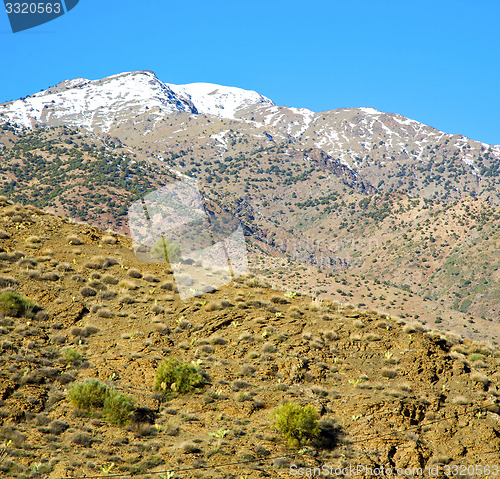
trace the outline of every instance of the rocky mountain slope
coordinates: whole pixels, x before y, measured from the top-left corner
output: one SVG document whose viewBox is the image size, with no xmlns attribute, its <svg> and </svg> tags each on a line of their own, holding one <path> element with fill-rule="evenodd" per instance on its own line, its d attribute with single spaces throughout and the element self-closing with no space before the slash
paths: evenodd
<svg viewBox="0 0 500 479">
<path fill-rule="evenodd" d="M 288 144 L 299 150 L 312 148 L 321 149 L 334 161 L 342 162 L 364 181 L 383 191 L 397 190 L 428 198 L 446 199 L 477 194 L 498 205 L 500 145 L 487 145 L 459 135 L 447 134 L 397 114 L 385 113 L 369 108 L 345 108 L 317 113 L 304 109 L 275 106 L 272 101 L 257 93 L 236 88 L 201 83 L 174 85 L 161 82 L 152 71 L 117 74 L 100 80 L 89 81 L 84 79 L 68 80 L 37 94 L 0 106 L 0 119 L 30 128 L 35 125 L 83 127 L 97 133 L 109 133 L 158 155 L 175 150 L 186 140 L 189 145 L 189 157 L 182 159 L 188 164 L 190 156 L 206 162 L 215 151 L 224 157 L 233 156 L 243 150 L 239 146 L 225 143 L 230 130 L 237 131 L 245 141 L 256 141 L 262 146 Z M 215 147 L 204 151 L 215 139 Z"/>
<path fill-rule="evenodd" d="M 411 468 L 413 475 L 451 476 L 454 467 L 487 466 L 493 478 L 500 450 L 499 350 L 488 343 L 474 342 L 457 335 L 426 330 L 420 323 L 403 323 L 399 318 L 335 302 L 316 300 L 296 293 L 271 290 L 259 279 L 247 275 L 209 294 L 180 301 L 170 269 L 164 264 L 138 262 L 128 238 L 53 216 L 31 206 L 22 207 L 0 197 L 0 280 L 3 289 L 0 293 L 0 469 L 2 477 L 57 478 L 116 475 L 125 478 L 151 474 L 173 478 L 289 478 L 291 468 L 333 467 Z M 271 413 L 283 402 L 312 406 L 319 414 L 318 438 L 299 449 L 290 448 L 274 425 Z M 152 387 L 160 363 L 169 357 L 185 361 L 203 373 L 204 384 L 185 395 L 172 389 L 167 396 Z M 132 402 L 124 421 L 97 408 L 75 407 L 75 387 L 89 377 L 114 390 L 115 414 Z M 20 293 L 24 306 L 14 309 L 6 299 Z M 357 477 L 371 476 L 364 468 Z"/>
<path fill-rule="evenodd" d="M 401 314 L 438 327 L 453 328 L 470 337 L 497 340 L 500 305 L 498 206 L 500 195 L 499 148 L 448 134 L 394 114 L 381 113 L 369 108 L 343 109 L 320 113 L 274 105 L 272 101 L 254 92 L 208 84 L 171 85 L 162 82 L 151 72 L 131 72 L 93 81 L 83 79 L 69 80 L 38 94 L 0 106 L 0 192 L 18 202 L 32 205 L 107 229 L 127 234 L 127 209 L 136 199 L 178 178 L 196 177 L 207 201 L 236 215 L 244 226 L 252 253 L 252 269 L 264 273 L 278 286 L 381 309 L 391 314 Z M 338 285 L 340 281 L 351 285 L 348 292 Z"/>
<path fill-rule="evenodd" d="M 231 159 L 196 162 L 193 168 L 181 167 L 177 156 L 159 159 L 114 140 L 99 137 L 82 129 L 60 127 L 21 133 L 6 125 L 0 132 L 4 146 L 0 168 L 0 191 L 16 201 L 46 209 L 74 219 L 128 234 L 127 208 L 137 199 L 187 173 L 204 178 L 200 185 L 208 203 L 233 213 L 243 224 L 252 254 L 250 260 L 252 269 L 264 274 L 277 286 L 381 309 L 391 314 L 405 314 L 431 324 L 437 321 L 449 329 L 454 327 L 467 336 L 497 341 L 500 337 L 497 325 L 500 307 L 500 289 L 498 244 L 500 211 L 479 198 L 465 198 L 455 202 L 433 201 L 409 197 L 396 192 L 380 194 L 370 185 L 360 182 L 359 177 L 343 164 L 332 160 L 321 150 L 301 151 L 288 147 L 270 147 L 263 149 L 245 142 L 245 153 Z M 384 289 L 375 294 L 363 281 L 385 283 Z M 338 285 L 339 275 L 351 285 L 349 295 Z M 345 272 L 354 276 L 345 279 Z"/>
</svg>

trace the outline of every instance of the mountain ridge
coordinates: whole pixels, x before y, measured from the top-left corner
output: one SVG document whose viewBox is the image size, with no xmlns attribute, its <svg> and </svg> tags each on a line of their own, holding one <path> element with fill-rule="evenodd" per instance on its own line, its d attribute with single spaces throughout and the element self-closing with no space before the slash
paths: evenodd
<svg viewBox="0 0 500 479">
<path fill-rule="evenodd" d="M 126 232 L 125 217 L 129 203 L 178 176 L 197 178 L 207 198 L 239 218 L 255 246 L 270 255 L 308 264 L 314 273 L 307 281 L 299 268 L 286 283 L 320 294 L 341 294 L 328 276 L 349 268 L 371 282 L 382 276 L 385 282 L 424 298 L 426 305 L 412 305 L 412 315 L 426 321 L 463 322 L 460 327 L 478 329 L 480 320 L 489 322 L 498 318 L 498 255 L 496 226 L 500 199 L 500 157 L 494 148 L 456 135 L 449 135 L 411 120 L 367 108 L 314 113 L 309 110 L 270 105 L 251 92 L 247 103 L 225 110 L 233 118 L 197 113 L 196 97 L 182 98 L 150 72 L 133 72 L 87 83 L 85 79 L 68 80 L 30 98 L 39 106 L 49 99 L 43 121 L 29 122 L 33 129 L 23 129 L 6 122 L 0 126 L 0 193 L 22 204 L 32 204 L 105 228 Z M 353 303 L 377 303 L 394 311 L 409 299 L 379 291 L 376 297 L 368 288 L 352 296 Z M 82 112 L 77 114 L 60 107 L 74 94 L 80 94 Z M 9 116 L 28 111 L 29 101 L 20 99 L 21 111 L 6 103 L 0 109 Z M 92 92 L 104 100 L 107 113 L 82 101 Z M 217 106 L 222 101 L 211 85 L 203 85 L 204 95 L 216 98 L 208 106 Z M 356 245 L 371 241 L 377 246 L 374 251 Z M 291 268 L 288 262 L 274 276 L 278 277 Z M 278 271 L 265 265 L 258 270 Z M 104 133 L 99 124 L 110 126 Z M 321 278 L 319 268 L 327 275 Z"/>
<path fill-rule="evenodd" d="M 53 87 L 25 98 L 0 105 L 0 122 L 32 128 L 36 125 L 81 127 L 99 134 L 107 134 L 139 146 L 146 137 L 148 151 L 158 156 L 170 151 L 185 140 L 189 145 L 205 143 L 203 130 L 210 129 L 212 138 L 217 140 L 217 156 L 229 155 L 231 150 L 223 139 L 227 132 L 235 129 L 247 135 L 247 139 L 258 137 L 271 144 L 291 144 L 300 149 L 321 148 L 329 157 L 341 162 L 358 174 L 363 180 L 384 191 L 398 190 L 432 199 L 455 198 L 465 195 L 479 195 L 485 191 L 495 191 L 487 195 L 490 202 L 498 202 L 500 187 L 498 182 L 500 159 L 500 145 L 489 145 L 458 135 L 451 135 L 397 114 L 381 112 L 370 107 L 345 108 L 317 113 L 307 109 L 275 105 L 271 100 L 253 91 L 205 83 L 177 85 L 162 82 L 152 71 L 137 71 L 117 74 L 98 80 L 77 79 L 64 81 Z M 447 169 L 450 179 L 447 183 L 442 174 Z M 199 130 L 192 128 L 195 119 Z"/>
</svg>

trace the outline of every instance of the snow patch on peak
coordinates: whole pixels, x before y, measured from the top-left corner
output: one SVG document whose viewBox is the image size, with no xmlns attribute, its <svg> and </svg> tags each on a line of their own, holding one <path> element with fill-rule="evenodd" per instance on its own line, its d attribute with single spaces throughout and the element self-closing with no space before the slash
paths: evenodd
<svg viewBox="0 0 500 479">
<path fill-rule="evenodd" d="M 192 83 L 183 85 L 165 84 L 170 88 L 178 95 L 182 96 L 191 101 L 199 113 L 213 115 L 231 119 L 236 118 L 236 112 L 245 107 L 263 104 L 272 106 L 275 104 L 271 100 L 256 92 L 235 87 L 229 87 L 208 83 Z"/>
<path fill-rule="evenodd" d="M 361 107 L 356 109 L 360 110 L 367 114 L 375 115 L 379 115 L 384 114 L 384 113 L 375 109 L 371 107 Z"/>
<path fill-rule="evenodd" d="M 48 121 L 52 119 L 64 123 L 91 129 L 97 126 L 107 132 L 111 126 L 127 120 L 132 115 L 137 115 L 153 109 L 164 114 L 174 113 L 179 111 L 193 112 L 193 107 L 189 102 L 177 96 L 168 86 L 156 78 L 152 71 L 122 73 L 98 80 L 90 81 L 82 79 L 70 80 L 61 83 L 66 89 L 57 88 L 47 90 L 27 98 L 25 101 L 19 100 L 0 106 L 0 113 L 4 113 L 6 119 L 27 127 L 32 127 L 32 121 Z"/>
</svg>

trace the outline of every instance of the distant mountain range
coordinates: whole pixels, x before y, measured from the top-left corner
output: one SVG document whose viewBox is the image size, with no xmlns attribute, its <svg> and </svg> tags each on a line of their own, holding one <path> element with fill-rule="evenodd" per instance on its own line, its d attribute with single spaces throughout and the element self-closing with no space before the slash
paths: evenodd
<svg viewBox="0 0 500 479">
<path fill-rule="evenodd" d="M 385 113 L 369 108 L 346 108 L 316 113 L 306 109 L 278 106 L 257 92 L 204 83 L 177 85 L 162 82 L 150 71 L 117 74 L 100 80 L 70 79 L 39 93 L 0 105 L 0 192 L 21 203 L 34 205 L 103 227 L 126 232 L 126 209 L 137 197 L 182 175 L 197 178 L 207 199 L 238 216 L 258 253 L 274 259 L 285 258 L 327 271 L 351 268 L 370 279 L 383 278 L 387 283 L 426 298 L 426 307 L 414 305 L 418 317 L 444 317 L 444 310 L 458 311 L 468 320 L 470 314 L 496 320 L 500 314 L 499 240 L 500 170 L 500 145 L 489 145 L 457 135 L 450 135 L 397 114 Z M 311 291 L 335 293 L 336 285 L 316 285 L 316 278 L 301 286 Z M 369 304 L 369 290 L 354 299 Z M 284 277 L 275 275 L 275 264 L 267 268 L 274 279 Z M 372 249 L 355 246 L 363 243 L 374 245 Z"/>
<path fill-rule="evenodd" d="M 464 195 L 478 195 L 496 204 L 500 195 L 499 182 L 500 145 L 489 145 L 458 135 L 450 135 L 397 114 L 385 113 L 369 108 L 346 108 L 316 113 L 309 110 L 279 106 L 256 92 L 206 83 L 175 85 L 162 82 L 150 70 L 115 75 L 99 80 L 76 79 L 64 81 L 53 87 L 25 98 L 0 105 L 0 120 L 30 128 L 36 125 L 81 127 L 98 134 L 108 134 L 141 146 L 146 142 L 149 152 L 160 155 L 186 141 L 197 156 L 204 156 L 199 147 L 208 148 L 209 157 L 232 155 L 242 149 L 226 143 L 231 129 L 264 147 L 284 145 L 300 150 L 313 148 L 321 150 L 328 161 L 339 162 L 351 169 L 362 181 L 381 191 L 397 190 L 432 199 L 457 198 Z"/>
</svg>

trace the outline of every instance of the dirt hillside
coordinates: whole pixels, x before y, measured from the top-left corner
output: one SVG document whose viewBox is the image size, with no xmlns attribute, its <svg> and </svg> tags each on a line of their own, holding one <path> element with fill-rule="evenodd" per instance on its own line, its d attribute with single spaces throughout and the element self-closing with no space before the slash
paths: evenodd
<svg viewBox="0 0 500 479">
<path fill-rule="evenodd" d="M 290 477 L 292 467 L 347 467 L 424 468 L 437 467 L 441 476 L 454 465 L 500 465 L 499 350 L 485 343 L 474 342 L 452 334 L 424 330 L 424 326 L 349 305 L 311 299 L 292 291 L 274 291 L 255 277 L 245 276 L 217 291 L 181 302 L 172 274 L 167 265 L 138 262 L 129 239 L 42 212 L 35 208 L 18 206 L 1 198 L 0 211 L 0 307 L 4 312 L 0 320 L 0 469 L 2 477 L 35 478 L 93 477 L 239 478 Z M 89 412 L 72 404 L 67 391 L 87 378 L 97 379 L 109 388 L 133 398 L 135 409 L 124 426 L 114 425 L 96 410 Z M 320 416 L 317 438 L 298 448 L 290 447 L 273 423 L 271 412 L 285 402 L 314 406 Z M 183 395 L 174 384 L 168 394 L 152 389 L 159 364 L 170 357 L 190 363 L 203 375 L 205 385 Z M 1 300 L 17 292 L 28 301 L 24 311 L 11 311 Z"/>
</svg>

